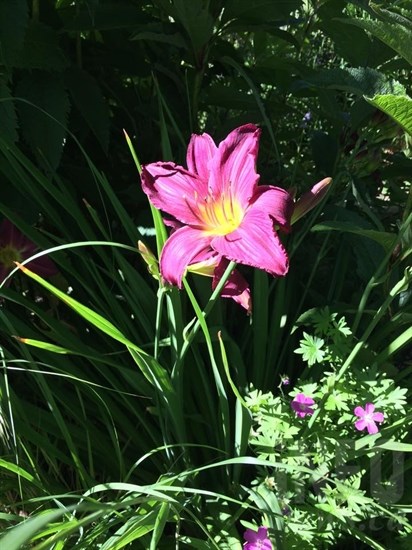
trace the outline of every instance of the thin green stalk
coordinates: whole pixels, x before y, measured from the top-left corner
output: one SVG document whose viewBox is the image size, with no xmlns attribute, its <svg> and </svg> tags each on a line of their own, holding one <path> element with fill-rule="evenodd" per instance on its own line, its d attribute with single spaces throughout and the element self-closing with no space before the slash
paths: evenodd
<svg viewBox="0 0 412 550">
<path fill-rule="evenodd" d="M 236 266 L 236 262 L 230 262 L 218 284 L 212 294 L 202 313 L 202 318 L 205 319 L 211 311 L 219 297 L 222 290 L 232 272 Z M 194 338 L 201 327 L 201 318 L 198 317 L 197 321 L 196 321 L 192 330 L 187 334 L 177 361 L 173 368 L 172 374 L 172 378 L 174 377 L 182 362 Z"/>
<path fill-rule="evenodd" d="M 202 329 L 205 339 L 213 372 L 214 376 L 219 400 L 221 417 L 219 425 L 222 431 L 223 443 L 223 447 L 226 453 L 230 456 L 230 416 L 227 396 L 219 370 L 218 366 L 215 359 L 212 342 L 209 330 L 206 323 L 204 313 L 201 309 L 185 277 L 183 284 L 194 309 L 200 326 Z"/>
<path fill-rule="evenodd" d="M 156 316 L 155 328 L 154 349 L 154 358 L 158 361 L 159 349 L 160 336 L 161 324 L 161 320 L 163 305 L 165 294 L 165 289 L 160 283 L 157 295 L 158 301 L 157 299 Z"/>
</svg>

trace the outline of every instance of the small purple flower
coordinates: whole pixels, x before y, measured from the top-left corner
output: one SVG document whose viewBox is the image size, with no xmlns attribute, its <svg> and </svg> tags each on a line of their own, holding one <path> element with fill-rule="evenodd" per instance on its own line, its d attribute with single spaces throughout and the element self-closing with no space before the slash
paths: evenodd
<svg viewBox="0 0 412 550">
<path fill-rule="evenodd" d="M 298 393 L 295 397 L 291 403 L 291 408 L 295 411 L 296 415 L 303 418 L 307 415 L 312 415 L 314 411 L 312 407 L 316 402 L 311 398 L 302 393 Z"/>
<path fill-rule="evenodd" d="M 355 422 L 355 428 L 360 431 L 367 429 L 369 434 L 376 434 L 379 430 L 376 422 L 380 423 L 384 421 L 384 414 L 381 412 L 374 412 L 375 408 L 375 405 L 371 403 L 366 403 L 365 408 L 358 406 L 354 409 L 354 414 L 360 418 Z"/>
<path fill-rule="evenodd" d="M 247 529 L 244 534 L 244 538 L 246 542 L 244 544 L 244 550 L 273 550 L 272 544 L 267 535 L 268 528 L 264 527 L 259 527 L 257 532 L 251 529 Z"/>
<path fill-rule="evenodd" d="M 312 118 L 312 114 L 309 110 L 308 112 L 306 112 L 301 121 L 300 127 L 305 128 L 307 127 Z"/>
<path fill-rule="evenodd" d="M 282 375 L 281 378 L 281 383 L 284 387 L 285 386 L 290 384 L 290 380 L 288 376 L 286 375 Z"/>
</svg>

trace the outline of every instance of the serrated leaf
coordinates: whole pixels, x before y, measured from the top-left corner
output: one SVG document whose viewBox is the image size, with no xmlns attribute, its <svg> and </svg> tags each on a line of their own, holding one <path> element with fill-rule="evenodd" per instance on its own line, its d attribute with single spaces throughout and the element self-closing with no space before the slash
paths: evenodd
<svg viewBox="0 0 412 550">
<path fill-rule="evenodd" d="M 146 22 L 147 17 L 141 8 L 136 7 L 124 2 L 98 3 L 91 10 L 89 6 L 84 7 L 73 3 L 73 7 L 61 10 L 61 18 L 65 21 L 64 30 L 69 31 L 84 32 L 92 30 L 106 30 L 135 28 Z"/>
<path fill-rule="evenodd" d="M 341 13 L 336 14 L 336 18 L 333 14 L 326 13 L 322 18 L 321 28 L 324 33 L 331 38 L 334 44 L 333 47 L 337 54 L 342 56 L 346 60 L 353 66 L 366 65 L 370 67 L 376 67 L 391 58 L 392 53 L 391 49 L 377 39 L 369 36 L 361 29 L 357 27 L 343 24 L 342 19 L 337 20 Z"/>
<path fill-rule="evenodd" d="M 32 20 L 27 28 L 22 50 L 19 53 L 15 61 L 15 66 L 20 68 L 37 69 L 56 71 L 61 71 L 69 64 L 64 54 L 59 45 L 59 41 L 57 33 L 50 27 L 44 24 Z"/>
<path fill-rule="evenodd" d="M 199 52 L 204 45 L 209 41 L 213 33 L 214 21 L 211 15 L 202 0 L 192 0 L 188 3 L 187 0 L 174 0 L 173 5 L 176 20 L 184 27 L 191 41 L 195 52 Z"/>
<path fill-rule="evenodd" d="M 374 36 L 393 49 L 410 64 L 412 65 L 412 35 L 411 31 L 398 24 L 383 21 L 360 19 L 340 19 L 342 22 L 360 27 L 369 32 Z"/>
<path fill-rule="evenodd" d="M 4 1 L 0 1 L 0 65 L 10 66 L 14 64 L 14 59 L 23 46 L 28 18 L 28 9 L 27 0 L 22 0 Z"/>
<path fill-rule="evenodd" d="M 180 33 L 175 32 L 173 33 L 167 33 L 159 31 L 157 32 L 153 30 L 147 30 L 143 31 L 140 31 L 132 35 L 131 40 L 145 40 L 154 42 L 158 42 L 168 44 L 174 46 L 178 48 L 182 48 L 186 45 L 184 40 Z"/>
<path fill-rule="evenodd" d="M 59 164 L 66 134 L 66 124 L 70 106 L 66 90 L 61 79 L 58 75 L 40 72 L 26 74 L 18 84 L 16 88 L 16 97 L 24 99 L 16 104 L 24 137 L 41 163 L 49 168 L 55 169 Z"/>
<path fill-rule="evenodd" d="M 339 68 L 327 69 L 322 69 L 312 76 L 305 79 L 306 83 L 320 87 L 330 89 L 341 90 L 360 95 L 366 95 L 371 96 L 377 94 L 392 93 L 405 94 L 405 88 L 397 81 L 389 78 L 384 74 L 376 70 L 365 67 L 360 67 L 356 68 L 351 68 L 343 69 Z"/>
<path fill-rule="evenodd" d="M 109 127 L 110 123 L 109 116 L 109 110 L 100 88 L 96 80 L 87 72 L 73 66 L 65 75 L 65 80 L 74 103 L 99 142 L 103 150 L 107 153 L 109 141 Z"/>
<path fill-rule="evenodd" d="M 11 97 L 9 89 L 6 82 L 2 79 L 0 79 L 0 125 L 2 138 L 8 142 L 16 142 L 18 138 L 17 129 L 18 125 L 14 102 Z"/>
<path fill-rule="evenodd" d="M 412 135 L 412 99 L 405 95 L 383 94 L 385 95 L 376 95 L 371 98 L 365 98 L 369 103 L 384 112 L 393 119 L 401 126 L 403 127 L 405 131 Z"/>
<path fill-rule="evenodd" d="M 255 0 L 253 3 L 249 0 L 228 0 L 225 6 L 223 17 L 225 21 L 233 19 L 239 19 L 246 20 L 250 22 L 256 22 L 281 21 L 294 11 L 299 8 L 301 4 L 301 0 Z"/>
<path fill-rule="evenodd" d="M 399 13 L 388 10 L 383 8 L 377 4 L 371 3 L 370 6 L 375 13 L 382 18 L 389 22 L 402 25 L 409 28 L 412 32 L 412 20 L 410 19 L 412 16 L 412 12 L 407 10 L 399 9 Z"/>
</svg>

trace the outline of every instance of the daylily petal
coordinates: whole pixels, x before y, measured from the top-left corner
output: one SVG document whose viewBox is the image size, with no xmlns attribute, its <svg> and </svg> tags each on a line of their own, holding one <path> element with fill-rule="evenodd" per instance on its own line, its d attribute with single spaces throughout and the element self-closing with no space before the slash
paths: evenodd
<svg viewBox="0 0 412 550">
<path fill-rule="evenodd" d="M 182 278 L 188 266 L 193 263 L 207 260 L 215 253 L 210 247 L 210 237 L 206 237 L 201 231 L 185 226 L 176 230 L 169 238 L 164 245 L 160 259 L 160 270 L 163 277 L 169 284 L 176 285 L 181 289 L 182 283 Z"/>
<path fill-rule="evenodd" d="M 210 170 L 210 161 L 216 153 L 218 149 L 211 136 L 205 133 L 201 135 L 193 134 L 189 143 L 188 147 L 186 160 L 188 169 L 191 172 L 198 175 L 203 181 L 208 182 Z"/>
<path fill-rule="evenodd" d="M 28 263 L 27 266 L 30 270 L 42 277 L 49 277 L 58 273 L 58 269 L 52 260 L 47 256 L 45 255 L 41 257 Z"/>
<path fill-rule="evenodd" d="M 247 124 L 232 131 L 219 145 L 217 153 L 214 156 L 210 164 L 211 171 L 209 181 L 210 192 L 216 197 L 220 197 L 223 193 L 234 197 L 245 210 L 254 192 L 260 176 L 256 173 L 256 160 L 258 152 L 259 138 L 261 130 L 252 124 Z"/>
<path fill-rule="evenodd" d="M 290 222 L 294 207 L 294 204 L 291 196 L 289 192 L 283 189 L 277 187 L 264 185 L 257 187 L 256 191 L 251 200 L 249 209 L 257 209 L 270 215 L 279 226 L 286 230 L 290 230 Z"/>
<path fill-rule="evenodd" d="M 182 167 L 170 162 L 158 162 L 143 166 L 142 171 L 141 178 L 143 190 L 148 196 L 154 206 L 166 212 L 185 224 L 195 225 L 201 225 L 196 204 L 199 197 L 207 196 L 207 184 L 197 176 L 189 172 Z"/>
<path fill-rule="evenodd" d="M 288 259 L 287 254 L 276 233 L 273 227 L 273 221 L 267 216 L 262 216 L 262 212 L 252 209 L 246 213 L 241 225 L 234 231 L 224 236 L 217 236 L 212 239 L 211 244 L 212 248 L 222 255 L 230 260 L 243 264 L 263 269 L 275 276 L 282 276 L 286 274 L 288 270 Z"/>
<path fill-rule="evenodd" d="M 252 307 L 251 300 L 251 296 L 249 286 L 247 282 L 236 268 L 231 274 L 223 289 L 221 296 L 224 297 L 231 298 L 244 308 L 249 315 Z M 224 257 L 216 267 L 214 272 L 214 276 L 212 284 L 212 288 L 215 289 L 219 281 L 223 275 L 229 263 Z"/>
</svg>

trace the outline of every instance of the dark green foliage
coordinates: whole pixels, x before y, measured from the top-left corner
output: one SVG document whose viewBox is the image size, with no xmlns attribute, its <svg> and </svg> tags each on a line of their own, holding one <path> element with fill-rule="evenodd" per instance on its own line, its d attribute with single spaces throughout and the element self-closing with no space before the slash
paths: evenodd
<svg viewBox="0 0 412 550">
<path fill-rule="evenodd" d="M 323 0 L 111 0 L 0 0 L 0 214 L 9 218 L 42 249 L 61 246 L 51 254 L 60 272 L 51 281 L 56 288 L 108 320 L 123 338 L 108 337 L 36 283 L 17 272 L 0 291 L 0 441 L 7 464 L 0 464 L 0 527 L 20 523 L 24 499 L 30 514 L 47 509 L 31 498 L 66 493 L 80 499 L 93 485 L 106 484 L 95 500 L 99 506 L 60 520 L 69 532 L 70 521 L 84 521 L 84 538 L 66 532 L 67 548 L 108 548 L 123 536 L 126 548 L 172 548 L 178 539 L 189 548 L 239 548 L 240 521 L 253 522 L 266 505 L 280 541 L 283 517 L 272 513 L 278 501 L 272 491 L 269 504 L 249 486 L 254 474 L 253 457 L 237 463 L 238 456 L 247 455 L 251 416 L 237 401 L 226 372 L 242 397 L 252 381 L 257 391 L 278 393 L 280 377 L 287 374 L 292 385 L 303 375 L 302 358 L 294 353 L 302 336 L 303 317 L 314 308 L 327 307 L 345 316 L 359 353 L 357 360 L 406 383 L 411 371 L 408 332 L 412 315 L 410 286 L 396 287 L 411 260 L 410 189 L 412 134 L 410 59 L 412 2 L 369 4 L 365 1 Z M 245 266 L 239 267 L 253 289 L 253 316 L 248 317 L 229 300 L 218 302 L 206 319 L 209 335 L 197 328 L 192 347 L 193 306 L 184 291 L 166 289 L 150 276 L 135 246 L 140 238 L 154 252 L 161 243 L 148 235 L 154 223 L 123 133 L 126 129 L 142 163 L 169 159 L 183 165 L 191 132 L 209 132 L 218 143 L 234 127 L 252 121 L 262 128 L 258 168 L 262 182 L 293 190 L 298 198 L 326 175 L 334 178 L 326 200 L 281 237 L 291 258 L 289 275 L 279 280 Z M 210 279 L 187 277 L 200 312 L 211 294 Z M 390 537 L 367 531 L 352 534 L 355 548 L 375 537 L 392 549 Z M 156 482 L 164 497 L 158 498 L 135 487 Z M 11 335 L 48 343 L 50 349 L 25 345 Z M 28 471 L 20 489 L 15 474 L 16 464 Z M 327 367 L 319 348 L 312 369 Z M 234 460 L 210 470 L 199 470 L 224 460 Z M 142 363 L 140 350 L 157 357 Z M 399 505 L 410 505 L 410 495 L 405 494 Z M 210 349 L 215 352 L 216 364 L 211 365 Z M 163 227 L 159 214 L 157 221 L 158 235 Z M 228 363 L 220 356 L 223 343 Z M 282 405 L 291 415 L 287 398 Z M 39 525 L 49 523 L 39 514 Z M 346 361 L 350 345 L 340 359 Z M 133 343 L 129 350 L 120 342 Z"/>
<path fill-rule="evenodd" d="M 0 66 L 4 66 L 9 69 L 14 65 L 15 61 L 23 47 L 28 19 L 28 7 L 27 0 L 3 0 L 0 4 Z"/>
<path fill-rule="evenodd" d="M 16 85 L 17 109 L 21 122 L 24 137 L 36 156 L 40 164 L 47 168 L 54 169 L 58 166 L 66 137 L 66 127 L 68 114 L 70 106 L 62 76 L 43 72 L 33 72 L 25 75 Z"/>
</svg>

